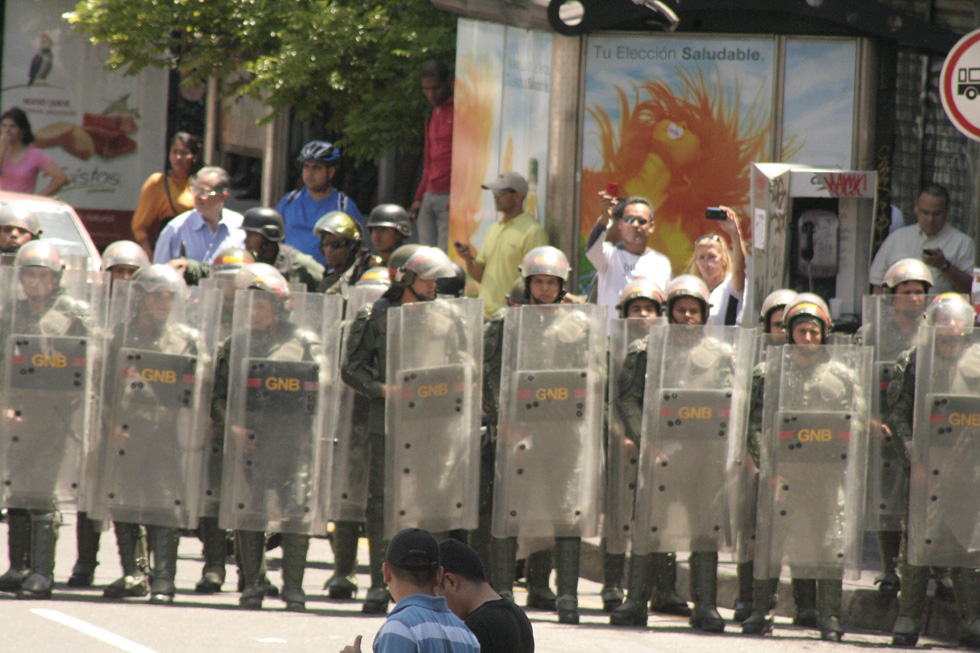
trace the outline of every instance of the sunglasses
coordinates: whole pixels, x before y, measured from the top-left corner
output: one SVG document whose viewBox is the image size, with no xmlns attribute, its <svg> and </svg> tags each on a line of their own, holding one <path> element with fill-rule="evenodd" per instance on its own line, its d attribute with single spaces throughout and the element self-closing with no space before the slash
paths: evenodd
<svg viewBox="0 0 980 653">
<path fill-rule="evenodd" d="M 644 226 L 653 221 L 649 220 L 643 217 L 631 216 L 624 219 L 624 223 L 632 225 Z"/>
<path fill-rule="evenodd" d="M 701 236 L 697 239 L 694 244 L 696 246 L 706 241 L 721 242 L 721 238 L 716 234 L 709 234 Z"/>
</svg>

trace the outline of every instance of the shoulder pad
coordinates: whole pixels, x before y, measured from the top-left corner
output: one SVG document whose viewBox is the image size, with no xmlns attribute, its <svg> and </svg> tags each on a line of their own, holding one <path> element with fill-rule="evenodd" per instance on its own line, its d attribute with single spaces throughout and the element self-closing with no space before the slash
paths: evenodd
<svg viewBox="0 0 980 653">
<path fill-rule="evenodd" d="M 969 379 L 975 379 L 980 378 L 980 345 L 974 344 L 965 351 L 959 362 L 958 366 L 960 371 L 963 376 Z"/>
<path fill-rule="evenodd" d="M 627 355 L 634 354 L 647 351 L 649 336 L 644 336 L 644 337 L 637 339 L 630 343 L 627 349 Z"/>
<path fill-rule="evenodd" d="M 360 320 L 365 320 L 369 319 L 372 315 L 373 311 L 373 306 L 370 304 L 364 304 L 357 311 L 355 319 Z"/>
<path fill-rule="evenodd" d="M 490 322 L 496 322 L 503 321 L 506 315 L 507 311 L 507 307 L 503 307 L 494 312 L 489 321 Z"/>
<path fill-rule="evenodd" d="M 847 391 L 848 384 L 846 380 L 850 374 L 850 370 L 837 362 L 833 362 L 824 366 L 818 373 L 814 381 L 815 386 L 824 401 L 834 401 L 842 398 Z"/>
<path fill-rule="evenodd" d="M 709 337 L 701 340 L 696 347 L 690 353 L 692 363 L 696 366 L 703 369 L 711 368 L 718 364 L 724 359 L 731 359 L 732 355 L 731 347 L 719 340 Z"/>
</svg>

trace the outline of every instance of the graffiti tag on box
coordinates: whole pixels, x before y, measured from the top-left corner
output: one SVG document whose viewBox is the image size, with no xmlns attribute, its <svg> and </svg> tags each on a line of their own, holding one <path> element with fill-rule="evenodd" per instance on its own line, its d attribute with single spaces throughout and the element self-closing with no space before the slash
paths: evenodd
<svg viewBox="0 0 980 653">
<path fill-rule="evenodd" d="M 833 197 L 851 197 L 870 198 L 874 196 L 874 188 L 869 182 L 869 173 L 828 173 L 814 176 L 811 182 L 819 188 L 824 189 Z"/>
</svg>

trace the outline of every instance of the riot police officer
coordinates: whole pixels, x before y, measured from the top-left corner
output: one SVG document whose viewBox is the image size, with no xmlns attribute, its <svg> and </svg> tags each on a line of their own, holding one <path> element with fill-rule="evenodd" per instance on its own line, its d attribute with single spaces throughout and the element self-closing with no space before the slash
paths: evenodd
<svg viewBox="0 0 980 653">
<path fill-rule="evenodd" d="M 324 342 L 322 335 L 337 326 L 331 317 L 339 318 L 339 298 L 331 302 L 336 311 L 325 314 L 322 295 L 306 296 L 302 311 L 295 307 L 287 281 L 276 269 L 267 264 L 257 263 L 243 267 L 236 275 L 235 330 L 219 351 L 212 404 L 212 419 L 225 433 L 221 525 L 234 529 L 244 584 L 239 603 L 245 609 L 260 609 L 267 590 L 263 570 L 266 530 L 281 532 L 283 588 L 280 595 L 289 611 L 305 611 L 306 595 L 302 587 L 313 520 L 316 513 L 318 458 L 327 373 L 334 341 Z"/>
<path fill-rule="evenodd" d="M 140 270 L 126 287 L 113 295 L 113 315 L 117 318 L 109 344 L 110 363 L 107 367 L 107 395 L 103 397 L 103 438 L 99 479 L 99 512 L 113 518 L 123 575 L 103 590 L 107 598 L 141 597 L 149 593 L 151 603 L 168 604 L 173 603 L 180 527 L 193 526 L 200 480 L 197 468 L 189 468 L 186 452 L 200 451 L 198 443 L 204 432 L 198 416 L 203 409 L 195 399 L 204 382 L 207 349 L 200 333 L 186 323 L 183 312 L 186 285 L 179 273 L 170 266 L 155 263 Z M 148 582 L 143 532 L 144 525 L 153 554 L 152 585 Z M 181 382 L 167 382 L 167 373 Z"/>
<path fill-rule="evenodd" d="M 77 558 L 67 585 L 75 587 L 89 587 L 93 582 L 101 536 L 98 522 L 90 520 L 85 510 L 80 510 L 77 515 L 76 535 Z M 123 240 L 113 242 L 103 251 L 102 260 L 103 268 L 110 274 L 110 283 L 120 280 L 128 280 L 141 269 L 150 264 L 149 258 L 143 248 L 133 241 Z"/>
<path fill-rule="evenodd" d="M 36 214 L 23 204 L 17 203 L 10 203 L 0 208 L 0 255 L 8 255 L 7 264 L 11 262 L 14 254 L 26 243 L 39 238 L 41 234 L 41 227 L 40 222 Z"/>
<path fill-rule="evenodd" d="M 561 304 L 570 270 L 563 252 L 547 245 L 527 252 L 520 266 L 528 306 L 506 309 L 502 337 L 498 328 L 486 330 L 485 361 L 489 390 L 484 402 L 499 414 L 500 430 L 507 438 L 497 437 L 491 551 L 491 581 L 498 593 L 511 590 L 518 537 L 555 537 L 558 597 L 548 589 L 547 551 L 528 555 L 528 606 L 544 609 L 556 607 L 560 623 L 579 622 L 577 590 L 580 541 L 597 526 L 600 489 L 597 465 L 601 456 L 601 415 L 599 409 L 604 379 L 604 326 L 609 316 L 598 306 Z M 537 400 L 528 404 L 525 396 L 537 396 Z M 512 354 L 504 359 L 504 350 Z"/>
<path fill-rule="evenodd" d="M 364 523 L 367 498 L 368 460 L 367 436 L 369 400 L 346 385 L 341 390 L 337 443 L 333 462 L 331 514 L 328 519 L 335 524 L 331 540 L 334 556 L 334 572 L 323 586 L 331 599 L 351 599 L 358 588 L 353 579 L 356 571 L 358 538 Z M 344 330 L 348 332 L 361 306 L 372 305 L 390 286 L 390 275 L 387 267 L 372 267 L 365 271 L 349 290 L 346 300 Z"/>
<path fill-rule="evenodd" d="M 405 209 L 395 204 L 380 204 L 373 209 L 369 215 L 366 226 L 369 231 L 374 249 L 382 263 L 386 263 L 393 252 L 409 242 L 412 232 L 412 221 Z"/>
<path fill-rule="evenodd" d="M 253 253 L 256 261 L 270 265 L 280 272 L 289 283 L 300 283 L 305 285 L 310 292 L 316 291 L 323 277 L 324 269 L 313 257 L 285 243 L 285 227 L 282 215 L 276 209 L 264 207 L 255 207 L 246 211 L 243 217 L 242 228 L 245 232 L 245 247 Z"/>
<path fill-rule="evenodd" d="M 326 266 L 324 276 L 317 288 L 317 292 L 337 292 L 346 297 L 346 290 L 355 283 L 368 266 L 379 261 L 372 259 L 364 246 L 360 225 L 348 215 L 340 211 L 332 211 L 319 218 L 312 232 L 320 239 L 320 248 L 325 258 Z M 341 279 L 345 280 L 343 286 L 338 285 Z"/>
<path fill-rule="evenodd" d="M 806 293 L 798 295 L 785 307 L 784 318 L 790 347 L 769 348 L 768 364 L 754 370 L 748 449 L 760 471 L 752 614 L 742 624 L 743 634 L 771 633 L 773 622 L 769 615 L 779 578 L 765 576 L 777 573 L 785 561 L 794 572 L 794 577 L 816 577 L 817 623 L 823 640 L 840 641 L 844 631 L 840 621 L 843 571 L 846 564 L 855 564 L 863 496 L 840 497 L 856 493 L 862 484 L 854 480 L 866 472 L 862 454 L 866 436 L 868 407 L 866 396 L 870 383 L 870 349 L 859 347 L 823 347 L 832 324 L 827 306 L 819 297 Z M 809 432 L 837 432 L 837 438 L 810 438 Z"/>
<path fill-rule="evenodd" d="M 4 400 L 4 415 L 17 416 L 4 424 L 3 504 L 16 510 L 9 511 L 9 538 L 11 569 L 2 579 L 2 591 L 16 591 L 21 598 L 45 599 L 51 596 L 60 505 L 70 499 L 62 486 L 66 481 L 78 488 L 82 471 L 83 442 L 89 437 L 83 407 L 88 402 L 92 379 L 88 366 L 96 364 L 96 351 L 88 346 L 98 324 L 92 308 L 85 299 L 71 294 L 63 282 L 64 268 L 58 251 L 50 242 L 29 241 L 17 250 L 14 265 L 18 298 L 5 304 L 4 354 L 8 393 Z M 84 368 L 36 364 L 37 353 L 54 360 L 60 356 L 72 361 L 83 361 Z"/>
<path fill-rule="evenodd" d="M 622 421 L 614 410 L 607 415 L 606 434 L 606 479 L 604 533 L 600 546 L 603 557 L 603 585 L 600 592 L 604 611 L 610 612 L 622 604 L 624 597 L 622 585 L 629 534 L 632 527 L 637 471 L 638 452 L 634 442 L 629 439 Z M 616 308 L 621 319 L 611 321 L 609 327 L 609 397 L 611 401 L 620 395 L 619 378 L 630 345 L 648 335 L 650 324 L 660 316 L 664 298 L 663 290 L 654 282 L 642 278 L 631 281 L 623 288 Z"/>
<path fill-rule="evenodd" d="M 778 289 L 767 295 L 761 307 L 760 314 L 763 336 L 763 343 L 758 352 L 764 360 L 766 346 L 778 346 L 787 344 L 788 339 L 784 321 L 785 307 L 796 298 L 798 293 L 791 289 Z M 816 581 L 812 579 L 801 579 L 793 578 L 791 583 L 796 611 L 793 622 L 795 626 L 817 627 Z M 733 620 L 737 623 L 742 623 L 750 616 L 752 608 L 753 570 L 752 560 L 739 562 L 736 566 L 738 589 Z M 758 469 L 753 469 L 752 489 L 747 489 L 751 495 L 749 502 L 751 507 L 747 509 L 751 523 L 748 530 L 754 531 L 755 523 L 755 496 L 757 492 L 757 477 Z M 814 300 L 819 303 L 823 301 L 814 295 Z M 749 534 L 750 542 L 753 535 Z"/>
<path fill-rule="evenodd" d="M 883 294 L 865 297 L 865 325 L 862 331 L 864 344 L 875 346 L 875 359 L 883 389 L 874 399 L 875 418 L 880 419 L 887 409 L 886 389 L 890 380 L 895 363 L 902 353 L 912 347 L 933 283 L 933 277 L 929 268 L 919 259 L 900 259 L 886 271 L 882 285 Z M 874 580 L 882 594 L 893 595 L 901 589 L 896 567 L 902 540 L 902 521 L 906 512 L 908 481 L 894 447 L 883 437 L 870 451 L 869 463 L 871 467 L 869 495 L 870 527 L 876 531 L 879 551 L 883 572 Z"/>
<path fill-rule="evenodd" d="M 696 442 L 681 423 L 692 420 L 668 420 L 664 423 L 650 422 L 649 442 L 644 442 L 636 509 L 636 526 L 633 532 L 630 600 L 613 613 L 614 623 L 644 623 L 646 619 L 645 599 L 632 596 L 637 592 L 642 596 L 648 590 L 652 564 L 669 565 L 662 549 L 672 542 L 688 544 L 695 607 L 690 618 L 691 627 L 712 632 L 724 631 L 724 621 L 716 609 L 718 549 L 721 545 L 720 506 L 724 496 L 725 455 L 714 450 L 725 446 L 724 441 Z M 734 352 L 732 344 L 704 332 L 709 306 L 709 294 L 703 281 L 690 275 L 681 275 L 669 283 L 666 295 L 667 318 L 669 326 L 652 353 L 648 341 L 638 341 L 628 352 L 616 406 L 635 443 L 640 444 L 639 429 L 646 387 L 647 357 L 652 354 L 658 367 L 652 378 L 656 385 L 653 401 L 660 402 L 661 382 L 676 402 L 728 402 L 723 409 L 731 411 L 731 388 L 734 381 Z M 705 478 L 693 492 L 683 490 L 684 479 L 669 474 L 683 475 L 694 456 L 712 478 Z M 687 512 L 687 525 L 671 525 L 668 514 L 673 504 Z M 710 430 L 708 422 L 692 426 L 696 431 Z M 723 407 L 721 403 L 712 409 L 712 415 L 720 415 Z M 652 550 L 662 558 L 659 562 L 645 554 Z M 651 482 L 667 492 L 654 493 L 650 488 Z M 651 408 L 651 415 L 664 415 L 663 409 Z M 698 397 L 685 397 L 692 390 L 700 393 Z M 721 428 L 720 435 L 726 432 L 720 422 L 715 428 Z M 674 406 L 665 406 L 672 413 Z"/>
<path fill-rule="evenodd" d="M 895 376 L 888 389 L 888 412 L 884 418 L 894 446 L 911 475 L 905 547 L 902 563 L 898 618 L 893 629 L 893 646 L 914 646 L 918 639 L 928 580 L 928 565 L 950 566 L 958 610 L 961 616 L 960 645 L 980 649 L 980 558 L 976 553 L 975 526 L 980 509 L 976 500 L 976 433 L 952 417 L 974 415 L 978 402 L 977 379 L 980 372 L 980 354 L 973 307 L 959 294 L 948 293 L 937 296 L 926 310 L 916 346 L 901 355 L 895 365 Z M 916 407 L 917 395 L 927 395 L 930 399 Z"/>
<path fill-rule="evenodd" d="M 385 416 L 387 345 L 387 313 L 390 307 L 418 301 L 430 301 L 435 298 L 437 277 L 446 275 L 449 260 L 441 250 L 415 245 L 396 248 L 387 260 L 392 282 L 390 288 L 370 306 L 361 306 L 351 328 L 346 349 L 346 358 L 341 367 L 342 379 L 352 388 L 369 399 L 368 434 L 369 479 L 365 529 L 368 538 L 371 585 L 361 609 L 366 613 L 385 613 L 390 599 L 382 571 L 386 546 L 384 535 L 384 497 L 385 475 L 384 468 Z M 400 208 L 393 205 L 381 205 L 394 208 L 380 211 L 378 206 L 368 219 L 368 227 L 374 226 L 373 237 L 379 225 L 386 229 L 396 229 L 379 223 L 387 220 L 386 214 Z M 445 259 L 447 268 L 427 265 L 434 259 L 440 259 Z M 421 276 L 420 271 L 424 266 L 432 276 Z M 380 252 L 385 251 L 374 238 Z"/>
</svg>

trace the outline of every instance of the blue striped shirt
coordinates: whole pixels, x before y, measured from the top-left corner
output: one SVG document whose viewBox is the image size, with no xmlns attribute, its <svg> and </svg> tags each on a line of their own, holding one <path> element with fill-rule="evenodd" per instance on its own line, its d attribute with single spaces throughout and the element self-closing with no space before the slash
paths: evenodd
<svg viewBox="0 0 980 653">
<path fill-rule="evenodd" d="M 399 601 L 374 639 L 373 648 L 374 653 L 478 653 L 481 647 L 475 636 L 458 617 L 450 611 L 445 598 L 420 594 L 413 594 Z"/>
</svg>

